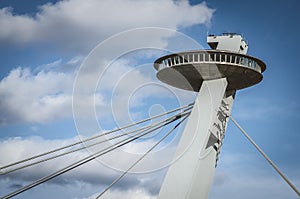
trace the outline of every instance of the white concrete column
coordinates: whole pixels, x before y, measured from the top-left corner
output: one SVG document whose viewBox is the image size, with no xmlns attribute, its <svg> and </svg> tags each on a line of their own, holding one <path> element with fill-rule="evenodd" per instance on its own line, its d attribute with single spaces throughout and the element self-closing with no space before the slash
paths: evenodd
<svg viewBox="0 0 300 199">
<path fill-rule="evenodd" d="M 213 145 L 218 144 L 219 135 L 216 129 L 218 124 L 215 122 L 219 120 L 217 112 L 222 105 L 222 103 L 227 85 L 226 77 L 222 79 L 204 81 L 201 87 L 196 100 L 194 106 L 179 143 L 174 158 L 176 161 L 170 166 L 163 183 L 159 194 L 158 199 L 204 199 L 208 197 L 208 195 L 212 181 L 215 168 L 217 152 Z M 218 139 L 214 139 L 215 136 Z"/>
</svg>

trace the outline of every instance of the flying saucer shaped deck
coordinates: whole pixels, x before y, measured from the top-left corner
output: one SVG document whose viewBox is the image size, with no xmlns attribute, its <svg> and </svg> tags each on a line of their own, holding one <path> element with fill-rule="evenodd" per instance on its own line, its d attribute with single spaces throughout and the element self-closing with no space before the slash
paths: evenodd
<svg viewBox="0 0 300 199">
<path fill-rule="evenodd" d="M 226 77 L 228 82 L 227 90 L 236 90 L 246 88 L 259 83 L 263 77 L 261 73 L 265 71 L 266 67 L 265 63 L 258 59 L 247 55 L 227 51 L 211 50 L 201 50 L 197 51 L 182 52 L 175 54 L 167 55 L 158 59 L 154 63 L 154 68 L 158 71 L 157 76 L 159 80 L 175 87 L 187 90 L 195 91 L 199 91 L 203 81 L 206 80 L 211 80 Z"/>
</svg>

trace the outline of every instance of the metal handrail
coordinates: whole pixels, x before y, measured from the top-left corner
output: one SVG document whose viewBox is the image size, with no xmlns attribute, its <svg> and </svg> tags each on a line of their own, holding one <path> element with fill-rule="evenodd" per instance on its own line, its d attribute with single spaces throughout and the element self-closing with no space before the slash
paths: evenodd
<svg viewBox="0 0 300 199">
<path fill-rule="evenodd" d="M 157 70 L 160 70 L 167 67 L 171 67 L 179 65 L 190 64 L 202 63 L 217 64 L 226 64 L 249 68 L 261 73 L 265 70 L 266 66 L 262 61 L 254 57 L 242 54 L 229 52 L 230 51 L 220 51 L 214 50 L 206 51 L 190 51 L 181 53 L 173 54 L 162 57 L 155 61 L 154 66 Z"/>
</svg>

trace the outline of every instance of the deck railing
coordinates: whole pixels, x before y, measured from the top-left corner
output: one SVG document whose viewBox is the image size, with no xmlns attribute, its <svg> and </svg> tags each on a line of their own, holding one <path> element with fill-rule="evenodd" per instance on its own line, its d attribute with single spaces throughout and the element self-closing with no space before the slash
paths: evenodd
<svg viewBox="0 0 300 199">
<path fill-rule="evenodd" d="M 236 54 L 228 52 L 206 51 L 198 51 L 194 52 L 189 52 L 181 53 L 176 55 L 176 54 L 170 56 L 166 56 L 165 59 L 159 59 L 159 61 L 155 63 L 158 66 L 157 69 L 160 70 L 167 67 L 172 67 L 177 65 L 188 64 L 206 63 L 213 64 L 236 65 L 238 66 L 250 68 L 262 73 L 262 68 L 258 62 L 253 58 L 249 56 L 240 54 Z"/>
</svg>

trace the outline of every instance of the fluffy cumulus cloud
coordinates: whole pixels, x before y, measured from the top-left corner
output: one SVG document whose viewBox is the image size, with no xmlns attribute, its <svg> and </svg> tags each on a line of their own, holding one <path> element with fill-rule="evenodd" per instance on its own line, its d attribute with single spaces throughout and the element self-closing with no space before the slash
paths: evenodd
<svg viewBox="0 0 300 199">
<path fill-rule="evenodd" d="M 93 187 L 93 189 L 88 189 L 79 195 L 86 197 L 90 195 L 100 193 L 102 189 L 106 187 L 122 173 L 102 165 L 99 161 L 93 160 L 87 164 L 65 174 L 49 182 L 45 188 L 49 190 L 51 186 L 59 186 L 66 187 L 71 186 L 76 187 L 79 185 L 89 187 Z M 37 166 L 30 167 L 24 170 L 17 171 L 16 173 L 6 174 L 5 177 L 0 179 L 1 189 L 0 187 L 1 194 L 7 193 L 19 188 L 33 181 L 58 170 L 87 156 L 91 155 L 90 151 L 84 150 L 53 160 L 51 160 L 45 164 L 41 164 Z M 33 137 L 29 138 L 13 138 L 0 142 L 0 153 L 2 154 L 0 162 L 1 166 L 35 155 L 39 152 L 43 152 L 69 144 L 79 140 L 77 137 L 66 140 L 46 140 L 39 137 Z M 156 195 L 159 189 L 162 179 L 161 171 L 160 173 L 140 174 L 129 174 L 117 184 L 110 191 L 105 194 L 105 198 L 119 198 L 120 195 L 127 195 L 124 197 L 129 197 L 133 195 L 137 198 L 142 198 L 149 199 Z M 121 156 L 119 154 L 118 159 L 119 164 L 128 163 L 127 157 Z M 137 153 L 144 149 L 145 145 L 137 145 L 135 148 Z M 152 164 L 155 165 L 155 160 L 152 160 Z M 10 169 L 2 169 L 3 172 Z M 114 156 L 109 156 L 109 158 L 114 158 Z M 76 193 L 71 197 L 76 197 Z M 132 163 L 136 160 L 132 160 Z M 62 193 L 62 199 L 64 193 Z"/>
<path fill-rule="evenodd" d="M 176 29 L 199 24 L 209 24 L 214 10 L 208 8 L 205 3 L 190 5 L 188 1 L 159 0 L 155 1 L 101 1 L 91 0 L 85 1 L 72 0 L 68 1 L 60 1 L 54 4 L 46 4 L 40 7 L 40 11 L 33 16 L 21 15 L 14 15 L 11 8 L 1 8 L 0 13 L 0 38 L 0 43 L 8 46 L 12 44 L 19 45 L 25 44 L 32 45 L 39 43 L 48 43 L 68 48 L 72 52 L 76 51 L 85 54 L 102 40 L 118 32 L 132 28 L 154 26 Z M 83 57 L 75 57 L 65 64 L 61 60 L 32 69 L 20 67 L 14 69 L 0 81 L 0 106 L 1 110 L 0 117 L 0 124 L 6 124 L 20 122 L 41 123 L 63 118 L 68 118 L 72 116 L 72 98 L 73 84 Z M 122 41 L 111 42 L 106 48 L 105 55 L 103 53 L 95 65 L 87 74 L 81 86 L 81 91 L 75 100 L 81 116 L 94 113 L 94 107 L 98 107 L 99 116 L 106 117 L 110 101 L 104 93 L 109 89 L 114 89 L 115 107 L 126 104 L 130 101 L 141 104 L 143 98 L 153 95 L 164 96 L 157 88 L 149 89 L 138 95 L 134 94 L 135 85 L 142 85 L 154 81 L 155 77 L 149 77 L 137 70 L 133 70 L 125 60 L 114 63 L 118 66 L 106 71 L 105 77 L 100 81 L 101 89 L 89 93 L 85 92 L 87 87 L 96 86 L 89 83 L 100 78 L 93 69 L 106 70 L 105 65 L 111 59 L 105 59 L 116 49 L 122 49 L 122 45 L 128 47 L 128 45 L 136 46 L 135 43 L 141 43 L 145 46 L 154 46 L 162 49 L 168 45 L 166 38 L 173 36 L 173 33 L 167 32 L 158 34 L 145 31 L 142 38 L 133 34 Z M 128 109 L 115 109 L 122 112 L 114 114 L 121 117 L 128 113 Z M 114 81 L 119 84 L 116 89 Z M 123 73 L 130 74 L 124 77 Z"/>
<path fill-rule="evenodd" d="M 210 193 L 209 198 L 214 199 L 221 198 L 269 198 L 278 199 L 285 198 L 290 199 L 297 198 L 295 194 L 290 188 L 270 167 L 267 163 L 261 164 L 257 155 L 249 154 L 243 154 L 236 152 L 223 151 L 221 158 L 221 164 L 217 167 L 213 185 Z M 45 184 L 37 187 L 32 191 L 23 193 L 20 198 L 40 198 L 50 194 L 56 198 L 94 198 L 106 187 L 121 174 L 97 161 L 92 161 Z M 141 174 L 129 174 L 118 183 L 111 189 L 103 195 L 103 198 L 133 198 L 152 199 L 156 198 L 160 188 L 166 170 L 159 171 Z M 46 140 L 39 137 L 32 137 L 30 138 L 13 138 L 0 142 L 0 152 L 2 155 L 0 161 L 0 165 L 5 165 L 12 162 L 34 155 L 37 151 L 42 152 L 78 141 L 77 137 L 66 140 Z M 84 150 L 67 156 L 69 158 L 61 158 L 15 173 L 3 176 L 0 180 L 0 190 L 1 194 L 8 193 L 80 159 L 90 154 L 88 151 Z M 146 145 L 148 147 L 152 141 L 147 141 L 144 145 L 138 144 L 130 148 L 137 153 L 144 150 Z M 120 155 L 117 157 L 119 164 L 131 162 L 125 157 Z M 290 178 L 297 187 L 300 183 L 298 176 Z M 158 159 L 152 159 L 151 164 L 155 165 Z M 160 159 L 168 158 L 165 154 L 161 154 Z M 245 163 L 245 159 L 256 164 L 251 164 Z M 116 156 L 107 156 L 112 159 L 116 159 Z M 293 173 L 292 170 L 287 173 Z"/>
<path fill-rule="evenodd" d="M 0 104 L 1 109 L 0 118 L 1 124 L 8 124 L 18 122 L 39 123 L 43 123 L 51 121 L 54 119 L 60 119 L 72 116 L 72 95 L 73 83 L 76 75 L 75 71 L 70 72 L 66 72 L 54 69 L 49 65 L 54 65 L 53 64 L 48 64 L 39 67 L 34 72 L 32 69 L 19 67 L 10 71 L 9 76 L 7 76 L 0 81 L 0 95 L 1 99 Z M 108 106 L 105 104 L 102 94 L 86 93 L 81 95 L 79 101 L 81 110 L 81 114 L 85 114 L 84 110 L 91 106 L 101 107 Z M 64 64 L 55 62 L 54 64 L 61 68 L 64 67 Z M 82 61 L 78 60 L 70 63 L 77 65 Z"/>
<path fill-rule="evenodd" d="M 13 122 L 44 122 L 49 121 L 56 117 L 61 118 L 69 116 L 71 112 L 72 92 L 73 74 L 57 71 L 38 70 L 40 71 L 34 73 L 31 69 L 18 67 L 10 72 L 9 75 L 0 81 L 0 95 L 1 99 L 0 104 L 1 109 L 0 118 L 2 124 L 7 124 Z M 48 65 L 44 67 L 50 67 Z"/>
<path fill-rule="evenodd" d="M 58 45 L 62 47 L 66 47 L 70 50 L 84 51 L 89 50 L 105 38 L 124 30 L 141 27 L 161 27 L 175 29 L 182 27 L 186 27 L 198 24 L 209 24 L 214 11 L 204 3 L 196 5 L 190 5 L 188 1 L 158 0 L 153 1 L 149 0 L 144 1 L 124 0 L 111 1 L 107 0 L 98 1 L 94 0 L 80 1 L 82 0 L 71 0 L 69 1 L 60 1 L 55 4 L 46 4 L 40 7 L 39 11 L 35 16 L 19 15 L 14 15 L 11 8 L 2 8 L 0 11 L 0 42 L 3 43 L 9 42 L 18 44 L 26 43 L 45 42 Z"/>
<path fill-rule="evenodd" d="M 135 189 L 131 190 L 124 191 L 116 190 L 110 190 L 101 198 L 106 199 L 115 199 L 119 198 L 126 199 L 155 199 L 158 197 L 154 196 L 148 194 L 150 193 L 148 193 L 143 190 L 137 189 L 133 190 Z M 96 194 L 89 197 L 83 199 L 93 199 L 97 197 L 98 195 Z"/>
<path fill-rule="evenodd" d="M 2 125 L 7 125 L 13 123 L 46 123 L 65 118 L 71 118 L 74 110 L 79 118 L 94 118 L 96 112 L 98 119 L 112 117 L 116 120 L 121 120 L 123 124 L 138 119 L 140 109 L 130 113 L 129 112 L 130 107 L 141 107 L 145 106 L 145 99 L 155 96 L 160 99 L 168 99 L 172 98 L 175 100 L 185 99 L 184 105 L 193 99 L 193 94 L 188 95 L 184 92 L 176 90 L 160 83 L 155 77 L 155 72 L 150 65 L 139 67 L 134 67 L 131 62 L 126 59 L 120 59 L 104 70 L 104 74 L 100 77 L 92 72 L 88 72 L 88 77 L 84 79 L 84 83 L 78 88 L 74 88 L 73 84 L 77 73 L 78 68 L 82 60 L 78 58 L 75 62 L 74 59 L 66 63 L 56 62 L 39 67 L 35 70 L 19 67 L 13 70 L 4 78 L 0 82 L 0 109 L 1 107 L 0 120 Z M 63 68 L 70 67 L 71 64 L 75 70 L 65 72 Z M 92 79 L 99 79 L 99 83 L 94 86 Z M 77 89 L 76 96 L 73 95 L 73 89 Z M 72 100 L 76 102 L 72 108 Z M 163 112 L 168 109 L 161 107 Z M 151 68 L 152 72 L 148 73 Z M 88 88 L 96 88 L 96 90 Z M 94 130 L 92 133 L 98 132 Z"/>
</svg>

